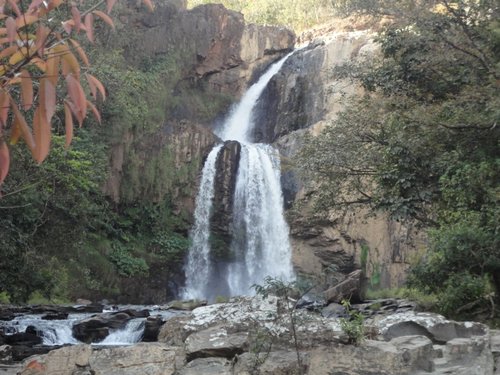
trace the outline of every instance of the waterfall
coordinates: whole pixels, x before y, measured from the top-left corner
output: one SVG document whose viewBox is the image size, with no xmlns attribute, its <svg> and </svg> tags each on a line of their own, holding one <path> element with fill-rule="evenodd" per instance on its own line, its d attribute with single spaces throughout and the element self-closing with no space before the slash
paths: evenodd
<svg viewBox="0 0 500 375">
<path fill-rule="evenodd" d="M 207 282 L 210 275 L 211 268 L 210 261 L 210 246 L 209 242 L 210 232 L 210 216 L 214 191 L 214 184 L 216 169 L 215 165 L 217 156 L 223 145 L 218 145 L 212 149 L 208 156 L 202 172 L 202 177 L 198 194 L 196 200 L 196 206 L 194 216 L 195 220 L 195 224 L 190 234 L 191 241 L 186 268 L 186 285 L 184 293 L 184 298 L 189 299 L 203 298 L 206 292 Z"/>
<path fill-rule="evenodd" d="M 281 68 L 291 53 L 271 66 L 246 92 L 239 103 L 233 110 L 217 134 L 224 141 L 238 141 L 242 146 L 234 194 L 231 230 L 232 234 L 231 251 L 231 259 L 216 268 L 216 274 L 210 254 L 210 216 L 214 194 L 215 168 L 217 157 L 222 145 L 216 146 L 209 155 L 203 169 L 199 193 L 196 199 L 195 222 L 191 235 L 192 244 L 190 248 L 186 266 L 186 286 L 183 292 L 183 298 L 212 299 L 222 290 L 229 296 L 252 294 L 251 286 L 262 282 L 266 276 L 277 277 L 285 281 L 294 280 L 294 275 L 291 262 L 291 248 L 288 236 L 289 229 L 283 215 L 283 199 L 280 181 L 280 165 L 278 152 L 269 145 L 252 143 L 251 132 L 254 126 L 252 112 L 259 98 L 271 79 Z"/>
<path fill-rule="evenodd" d="M 102 341 L 98 343 L 94 343 L 93 345 L 103 346 L 112 345 L 130 345 L 138 342 L 141 340 L 144 333 L 144 319 L 140 318 L 138 319 L 131 319 L 123 329 L 117 329 L 113 331 Z"/>
</svg>

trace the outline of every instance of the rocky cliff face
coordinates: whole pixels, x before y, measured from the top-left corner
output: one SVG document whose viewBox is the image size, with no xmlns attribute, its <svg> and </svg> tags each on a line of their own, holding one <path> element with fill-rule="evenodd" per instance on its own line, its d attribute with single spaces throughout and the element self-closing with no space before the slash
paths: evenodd
<svg viewBox="0 0 500 375">
<path fill-rule="evenodd" d="M 422 238 L 416 239 L 416 231 L 411 227 L 406 227 L 383 216 L 367 218 L 364 212 L 354 211 L 343 213 L 332 211 L 328 217 L 317 217 L 310 205 L 309 192 L 297 172 L 295 160 L 305 134 L 318 135 L 320 130 L 331 122 L 342 108 L 342 97 L 363 93 L 360 88 L 347 81 L 335 79 L 332 73 L 334 66 L 356 59 L 373 58 L 377 52 L 377 47 L 369 30 L 348 32 L 331 32 L 321 37 L 291 57 L 266 89 L 260 102 L 254 136 L 256 140 L 275 143 L 282 156 L 282 181 L 286 207 L 293 207 L 289 214 L 294 255 L 293 262 L 298 273 L 315 279 L 324 288 L 343 280 L 347 274 L 355 269 L 363 269 L 372 287 L 394 287 L 402 284 L 411 257 L 422 243 Z"/>
<path fill-rule="evenodd" d="M 231 244 L 231 232 L 230 228 L 232 221 L 233 203 L 233 197 L 235 189 L 241 150 L 241 146 L 239 142 L 235 141 L 226 141 L 218 155 L 216 163 L 216 173 L 214 186 L 213 215 L 211 222 L 212 250 L 221 256 L 227 255 Z"/>
<path fill-rule="evenodd" d="M 187 218 L 192 214 L 196 189 L 196 181 L 206 156 L 217 139 L 209 132 L 219 116 L 227 112 L 230 104 L 241 95 L 249 82 L 271 63 L 293 48 L 295 37 L 291 31 L 279 27 L 246 25 L 242 15 L 216 4 L 199 6 L 191 10 L 186 10 L 186 0 L 168 0 L 163 3 L 151 14 L 133 11 L 133 4 L 121 9 L 118 17 L 124 28 L 133 30 L 133 35 L 124 42 L 116 37 L 111 36 L 111 45 L 121 48 L 128 64 L 139 69 L 144 63 L 164 59 L 169 61 L 170 77 L 166 81 L 156 83 L 167 87 L 150 90 L 164 92 L 165 110 L 161 122 L 143 124 L 142 128 L 135 126 L 112 140 L 111 153 L 110 176 L 104 188 L 105 192 L 116 202 L 146 198 L 155 201 L 163 201 L 168 194 L 174 203 L 176 212 L 185 211 Z M 130 188 L 141 174 L 153 170 L 155 175 L 148 180 L 138 181 L 134 189 Z"/>
</svg>

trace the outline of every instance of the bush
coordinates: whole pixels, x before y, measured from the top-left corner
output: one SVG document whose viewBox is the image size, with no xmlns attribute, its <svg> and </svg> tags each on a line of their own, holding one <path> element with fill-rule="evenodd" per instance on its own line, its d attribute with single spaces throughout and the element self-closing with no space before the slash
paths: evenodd
<svg viewBox="0 0 500 375">
<path fill-rule="evenodd" d="M 342 304 L 346 310 L 348 317 L 339 319 L 340 325 L 343 332 L 347 335 L 349 344 L 359 345 L 362 341 L 364 337 L 364 318 L 362 314 L 358 311 L 351 309 L 351 303 L 347 300 L 343 300 Z"/>
<path fill-rule="evenodd" d="M 439 311 L 440 312 L 448 316 L 455 317 L 462 315 L 462 312 L 467 310 L 467 307 L 475 307 L 478 305 L 484 304 L 486 301 L 485 297 L 491 288 L 486 277 L 483 277 L 467 273 L 451 274 L 445 284 L 443 291 L 439 293 L 437 306 Z"/>
</svg>

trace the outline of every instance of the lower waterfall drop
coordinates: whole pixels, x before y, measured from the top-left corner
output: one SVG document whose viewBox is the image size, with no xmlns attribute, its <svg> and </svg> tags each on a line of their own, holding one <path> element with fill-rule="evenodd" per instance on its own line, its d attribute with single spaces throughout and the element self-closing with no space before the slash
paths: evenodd
<svg viewBox="0 0 500 375">
<path fill-rule="evenodd" d="M 262 283 L 266 276 L 277 277 L 288 282 L 294 277 L 291 265 L 291 250 L 288 236 L 289 228 L 283 216 L 283 198 L 281 189 L 279 155 L 270 145 L 256 144 L 243 145 L 236 185 L 233 214 L 233 233 L 232 250 L 235 255 L 235 261 L 230 264 L 228 270 L 228 284 L 231 295 L 242 295 L 249 294 L 251 286 L 258 283 Z"/>
<path fill-rule="evenodd" d="M 293 51 L 275 63 L 250 87 L 227 119 L 218 135 L 225 141 L 237 141 L 242 145 L 233 199 L 231 233 L 230 259 L 214 268 L 215 260 L 211 257 L 210 234 L 210 227 L 217 157 L 223 145 L 218 145 L 211 151 L 203 168 L 201 184 L 196 200 L 195 223 L 190 235 L 191 243 L 185 268 L 186 284 L 181 296 L 186 299 L 203 299 L 214 300 L 221 291 L 227 296 L 254 294 L 251 285 L 263 283 L 266 276 L 279 278 L 284 281 L 291 281 L 295 279 L 291 259 L 291 248 L 289 240 L 289 229 L 283 214 L 283 198 L 280 180 L 280 164 L 278 152 L 270 145 L 253 143 L 249 137 L 254 126 L 252 113 L 260 96 L 271 79 L 281 68 Z"/>
</svg>

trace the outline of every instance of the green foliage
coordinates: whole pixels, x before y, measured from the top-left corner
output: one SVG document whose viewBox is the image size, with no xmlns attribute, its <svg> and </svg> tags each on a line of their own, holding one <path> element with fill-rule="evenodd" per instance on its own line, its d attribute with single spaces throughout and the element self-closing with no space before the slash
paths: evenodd
<svg viewBox="0 0 500 375">
<path fill-rule="evenodd" d="M 444 288 L 440 292 L 438 296 L 438 302 L 437 307 L 440 312 L 448 316 L 456 317 L 461 315 L 468 304 L 477 302 L 480 307 L 480 305 L 487 306 L 488 301 L 485 294 L 492 289 L 491 288 L 488 280 L 486 277 L 482 277 L 465 272 L 466 273 L 456 273 L 449 275 L 444 284 Z"/>
<path fill-rule="evenodd" d="M 500 178 L 499 128 L 500 116 L 500 88 L 497 83 L 500 76 L 499 5 L 496 1 L 420 2 L 400 1 L 397 6 L 391 1 L 336 1 L 340 9 L 371 15 L 391 15 L 391 22 L 378 36 L 382 55 L 368 61 L 349 63 L 332 72 L 339 78 L 349 78 L 365 87 L 365 96 L 351 99 L 337 120 L 318 137 L 308 139 L 302 155 L 304 175 L 320 185 L 316 206 L 319 210 L 328 211 L 331 207 L 346 208 L 355 205 L 369 208 L 373 212 L 384 210 L 394 219 L 402 221 L 416 221 L 422 228 L 431 229 L 429 252 L 413 270 L 410 280 L 412 286 L 445 297 L 452 285 L 458 285 L 453 275 L 472 275 L 475 281 L 467 280 L 461 287 L 465 292 L 457 299 L 449 299 L 443 311 L 453 311 L 453 304 L 462 304 L 487 293 L 487 283 L 480 281 L 486 278 L 494 285 L 497 299 L 500 288 L 499 218 Z"/>
<path fill-rule="evenodd" d="M 10 298 L 7 292 L 1 292 L 0 295 L 0 304 L 9 304 L 10 302 Z"/>
<path fill-rule="evenodd" d="M 424 292 L 420 289 L 404 287 L 399 288 L 377 289 L 371 289 L 369 288 L 366 292 L 366 298 L 374 300 L 379 299 L 391 298 L 395 298 L 408 299 L 417 303 L 419 307 L 425 310 L 435 310 L 438 299 L 436 295 L 432 293 Z"/>
<path fill-rule="evenodd" d="M 148 266 L 143 258 L 134 257 L 129 248 L 115 244 L 112 249 L 109 256 L 111 261 L 115 264 L 117 268 L 120 275 L 127 277 L 135 276 L 139 275 L 144 276 L 148 274 Z"/>
<path fill-rule="evenodd" d="M 364 337 L 364 318 L 362 314 L 358 311 L 351 309 L 351 303 L 347 300 L 342 300 L 341 304 L 343 305 L 346 311 L 347 317 L 345 318 L 340 318 L 339 321 L 342 331 L 347 335 L 349 344 L 358 345 L 361 343 Z"/>
<path fill-rule="evenodd" d="M 248 22 L 261 24 L 284 25 L 290 27 L 296 31 L 300 31 L 329 20 L 333 13 L 333 9 L 329 0 L 300 0 L 302 1 L 290 0 L 275 1 L 271 0 L 256 0 L 252 1 L 232 0 L 215 1 L 211 0 L 189 0 L 188 5 L 192 7 L 202 4 L 213 3 L 221 3 L 227 8 L 242 12 Z"/>
<path fill-rule="evenodd" d="M 9 294 L 13 302 L 26 301 L 34 290 L 39 290 L 43 296 L 50 299 L 55 292 L 65 299 L 66 271 L 62 263 L 58 262 L 54 256 L 61 254 L 70 254 L 86 236 L 91 222 L 94 229 L 105 224 L 101 209 L 106 203 L 99 199 L 100 194 L 99 187 L 103 180 L 105 174 L 103 149 L 98 147 L 89 148 L 92 138 L 83 131 L 80 138 L 75 138 L 73 147 L 65 150 L 63 137 L 54 136 L 52 151 L 45 163 L 36 166 L 24 148 L 15 148 L 12 161 L 15 166 L 5 185 L 5 193 L 0 205 L 0 229 L 2 233 L 0 240 L 0 255 L 4 260 L 0 266 L 0 281 L 1 289 Z"/>
</svg>

